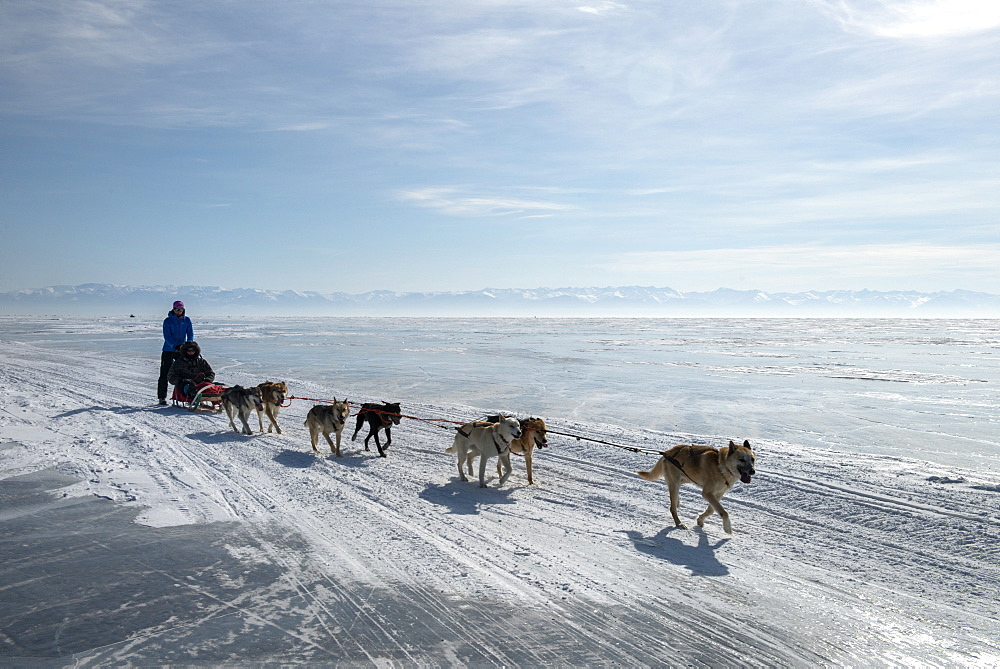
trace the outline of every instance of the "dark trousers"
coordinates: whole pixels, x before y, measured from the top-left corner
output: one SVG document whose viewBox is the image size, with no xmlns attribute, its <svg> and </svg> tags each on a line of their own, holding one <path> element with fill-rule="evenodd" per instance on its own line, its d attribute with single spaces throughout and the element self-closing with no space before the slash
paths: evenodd
<svg viewBox="0 0 1000 669">
<path fill-rule="evenodd" d="M 160 371 L 157 388 L 158 399 L 165 400 L 167 396 L 168 378 L 169 370 L 175 358 L 175 352 L 171 351 L 162 351 L 161 357 Z"/>
</svg>

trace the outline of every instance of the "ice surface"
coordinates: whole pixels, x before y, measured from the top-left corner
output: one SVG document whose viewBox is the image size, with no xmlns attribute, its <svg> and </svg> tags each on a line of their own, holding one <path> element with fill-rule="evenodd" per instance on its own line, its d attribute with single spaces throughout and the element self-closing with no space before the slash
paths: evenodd
<svg viewBox="0 0 1000 669">
<path fill-rule="evenodd" d="M 556 435 L 535 457 L 536 486 L 527 486 L 522 461 L 502 488 L 491 471 L 487 489 L 457 480 L 446 428 L 408 419 L 395 429 L 388 458 L 380 459 L 349 440 L 342 459 L 313 455 L 302 422 L 311 402 L 296 399 L 279 416 L 285 434 L 235 435 L 224 418 L 153 405 L 160 341 L 158 321 L 1 318 L 0 506 L 0 657 L 6 663 L 47 661 L 54 665 L 281 662 L 516 665 L 585 664 L 753 666 L 994 666 L 1000 659 L 996 620 L 1000 612 L 1000 476 L 996 467 L 1000 323 L 993 321 L 847 321 L 296 319 L 194 321 L 204 352 L 227 384 L 285 380 L 297 397 L 400 401 L 409 416 L 467 419 L 498 410 L 543 416 L 553 430 L 651 450 L 691 440 L 714 445 L 748 437 L 758 450 L 758 476 L 725 496 L 735 530 L 730 538 L 712 517 L 700 531 L 670 527 L 665 487 L 634 476 L 656 457 Z M 705 504 L 693 489 L 683 490 L 681 516 L 690 522 Z"/>
</svg>

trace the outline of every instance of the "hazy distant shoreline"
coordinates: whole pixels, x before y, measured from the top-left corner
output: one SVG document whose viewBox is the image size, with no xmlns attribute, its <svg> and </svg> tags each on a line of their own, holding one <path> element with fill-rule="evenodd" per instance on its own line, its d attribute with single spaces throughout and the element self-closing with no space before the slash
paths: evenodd
<svg viewBox="0 0 1000 669">
<path fill-rule="evenodd" d="M 127 286 L 108 284 L 84 284 L 76 286 L 57 286 L 0 293 L 0 310 L 8 314 L 45 315 L 158 315 L 176 298 L 189 303 L 193 314 L 217 317 L 256 315 L 302 317 L 344 316 L 437 317 L 625 317 L 646 318 L 669 317 L 748 317 L 945 318 L 1000 318 L 1000 295 L 960 290 L 934 292 L 849 290 L 813 291 L 794 293 L 723 289 L 706 292 L 682 292 L 669 288 L 629 286 L 619 287 L 506 289 L 442 292 L 409 292 L 375 291 L 357 294 L 308 292 L 198 286 Z"/>
</svg>

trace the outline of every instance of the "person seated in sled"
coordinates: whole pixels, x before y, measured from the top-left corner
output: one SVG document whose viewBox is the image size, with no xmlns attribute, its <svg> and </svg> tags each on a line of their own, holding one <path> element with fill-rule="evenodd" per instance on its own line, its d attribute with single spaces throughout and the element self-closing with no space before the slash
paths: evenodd
<svg viewBox="0 0 1000 669">
<path fill-rule="evenodd" d="M 189 341 L 180 345 L 178 349 L 178 356 L 171 365 L 168 375 L 168 381 L 175 386 L 186 398 L 193 398 L 197 393 L 198 384 L 215 382 L 215 374 L 211 366 L 201 355 L 200 346 L 194 341 Z"/>
</svg>

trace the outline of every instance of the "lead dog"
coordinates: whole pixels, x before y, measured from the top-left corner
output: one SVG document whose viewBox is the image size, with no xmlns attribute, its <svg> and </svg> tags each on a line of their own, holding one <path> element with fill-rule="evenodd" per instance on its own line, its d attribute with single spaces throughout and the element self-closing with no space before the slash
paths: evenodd
<svg viewBox="0 0 1000 669">
<path fill-rule="evenodd" d="M 349 415 L 349 406 L 347 400 L 338 401 L 334 397 L 332 405 L 316 405 L 308 412 L 304 425 L 309 429 L 312 447 L 314 451 L 319 452 L 317 446 L 319 435 L 323 435 L 331 448 L 331 452 L 336 454 L 336 457 L 341 457 L 341 439 L 344 428 Z M 334 432 L 336 436 L 336 445 L 331 441 L 330 432 Z"/>
<path fill-rule="evenodd" d="M 237 385 L 225 390 L 221 396 L 221 403 L 229 418 L 230 426 L 237 432 L 241 431 L 235 426 L 234 417 L 238 416 L 243 425 L 242 433 L 248 435 L 252 434 L 247 418 L 255 408 L 258 412 L 263 411 L 262 401 L 257 387 L 247 388 Z"/>
<path fill-rule="evenodd" d="M 456 429 L 457 433 L 451 446 L 446 449 L 447 453 L 457 454 L 457 463 L 459 475 L 462 481 L 468 481 L 463 468 L 463 463 L 472 476 L 472 462 L 476 456 L 480 456 L 479 471 L 479 479 L 480 487 L 486 488 L 485 473 L 488 461 L 492 457 L 499 456 L 499 464 L 503 466 L 505 472 L 500 478 L 499 485 L 503 485 L 511 474 L 509 455 L 512 441 L 521 437 L 522 432 L 519 422 L 513 418 L 505 418 L 501 415 L 496 423 L 480 421 L 467 423 Z"/>
<path fill-rule="evenodd" d="M 282 433 L 281 429 L 277 422 L 277 416 L 288 392 L 285 382 L 270 382 L 268 381 L 257 386 L 263 406 L 263 411 L 259 410 L 257 412 L 260 430 L 263 434 L 264 429 L 263 422 L 263 416 L 265 415 L 269 418 L 268 433 L 272 432 L 272 425 L 278 434 Z"/>
<path fill-rule="evenodd" d="M 742 446 L 730 441 L 728 446 L 717 449 L 709 446 L 689 445 L 679 445 L 662 452 L 662 457 L 651 470 L 637 472 L 640 477 L 650 481 L 665 478 L 669 489 L 670 511 L 677 527 L 688 528 L 678 517 L 680 486 L 690 482 L 701 488 L 703 498 L 709 503 L 707 509 L 697 517 L 697 525 L 703 528 L 705 519 L 717 512 L 722 519 L 724 531 L 730 535 L 732 531 L 728 512 L 721 506 L 721 499 L 738 481 L 749 484 L 754 473 L 755 455 L 747 439 Z"/>
<path fill-rule="evenodd" d="M 529 485 L 533 484 L 532 454 L 535 447 L 543 448 L 547 446 L 547 428 L 543 419 L 530 417 L 518 420 L 522 431 L 522 436 L 511 441 L 510 448 L 510 453 L 523 455 L 526 465 L 527 478 Z M 490 416 L 485 419 L 489 422 L 499 422 L 500 416 Z M 497 475 L 501 476 L 501 460 L 497 461 Z"/>
<path fill-rule="evenodd" d="M 373 436 L 380 456 L 386 458 L 385 451 L 391 443 L 391 426 L 400 424 L 401 414 L 400 403 L 389 403 L 383 402 L 382 404 L 364 403 L 357 415 L 356 426 L 352 439 L 353 442 L 366 422 L 369 426 L 369 432 L 364 441 L 365 450 L 369 452 L 368 442 Z M 379 440 L 378 431 L 385 429 L 387 441 L 383 447 Z"/>
</svg>

